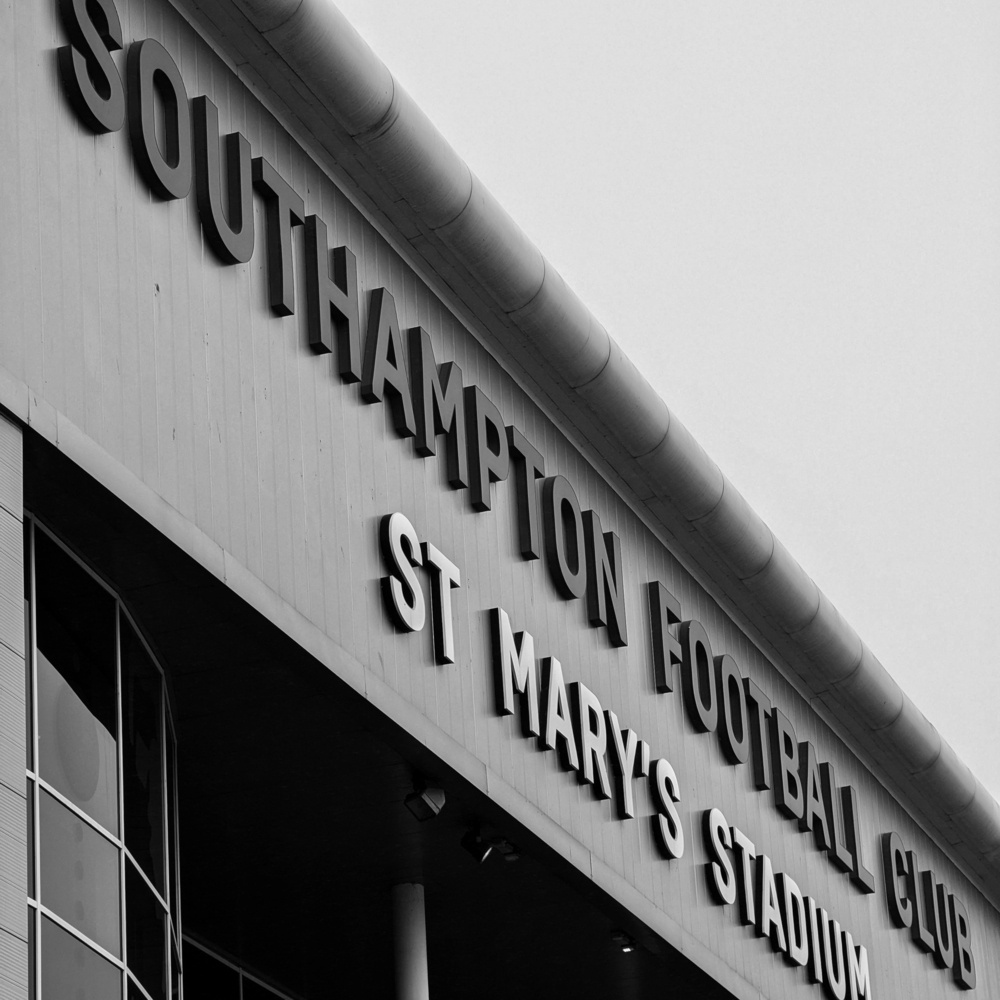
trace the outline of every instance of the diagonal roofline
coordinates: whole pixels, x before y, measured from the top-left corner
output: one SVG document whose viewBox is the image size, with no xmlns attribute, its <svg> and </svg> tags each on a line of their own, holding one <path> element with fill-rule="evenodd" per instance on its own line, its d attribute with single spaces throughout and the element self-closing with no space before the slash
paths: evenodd
<svg viewBox="0 0 1000 1000">
<path fill-rule="evenodd" d="M 781 657 L 792 681 L 852 739 L 874 771 L 890 782 L 964 864 L 973 881 L 996 906 L 1000 906 L 1000 806 L 681 423 L 595 317 L 473 173 L 330 0 L 182 0 L 244 57 L 255 85 L 265 84 L 324 146 L 350 145 L 357 160 L 341 165 L 412 251 L 448 280 L 471 311 L 505 334 L 492 345 L 530 372 L 566 418 L 584 434 L 651 517 L 748 620 L 749 624 Z"/>
</svg>

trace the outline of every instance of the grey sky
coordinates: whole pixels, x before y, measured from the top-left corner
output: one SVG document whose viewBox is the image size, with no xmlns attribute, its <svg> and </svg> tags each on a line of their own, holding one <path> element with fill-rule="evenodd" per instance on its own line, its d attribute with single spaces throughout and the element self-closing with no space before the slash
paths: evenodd
<svg viewBox="0 0 1000 1000">
<path fill-rule="evenodd" d="M 486 5 L 447 0 L 342 0 L 338 5 L 432 120 L 628 352 L 668 403 L 977 775 L 1000 798 L 1000 684 L 996 635 L 1000 580 L 1000 7 L 984 3 L 657 2 L 608 4 L 579 0 L 524 0 Z"/>
</svg>

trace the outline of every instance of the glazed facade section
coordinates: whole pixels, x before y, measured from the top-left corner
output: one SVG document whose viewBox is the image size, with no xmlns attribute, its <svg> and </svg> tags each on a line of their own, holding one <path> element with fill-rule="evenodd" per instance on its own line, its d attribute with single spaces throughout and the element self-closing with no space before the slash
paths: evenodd
<svg viewBox="0 0 1000 1000">
<path fill-rule="evenodd" d="M 254 93 L 252 68 L 238 67 L 165 0 L 92 4 L 38 4 L 5 11 L 1 72 L 19 104 L 2 161 L 10 184 L 0 294 L 8 321 L 0 361 L 0 401 L 14 417 L 102 484 L 346 684 L 678 951 L 683 951 L 736 996 L 900 997 L 1000 991 L 1000 943 L 996 911 L 946 849 L 934 842 L 794 682 L 797 665 L 754 643 L 726 600 L 679 559 L 663 529 L 642 519 L 609 468 L 490 353 L 444 274 L 427 274 L 401 254 L 340 185 L 335 150 L 313 150 L 301 122 L 285 126 Z M 10 793 L 28 802 L 26 943 L 48 999 L 66 961 L 79 962 L 97 995 L 177 996 L 181 968 L 171 710 L 162 672 L 121 602 L 38 523 L 23 535 L 14 510 L 18 622 L 26 557 L 29 675 L 27 760 Z M 19 672 L 24 641 L 12 632 L 9 651 Z"/>
<path fill-rule="evenodd" d="M 28 630 L 27 855 L 29 994 L 57 1000 L 82 997 L 166 999 L 180 997 L 179 878 L 176 847 L 175 744 L 163 673 L 116 596 L 42 528 L 29 519 L 25 527 L 25 605 Z"/>
</svg>

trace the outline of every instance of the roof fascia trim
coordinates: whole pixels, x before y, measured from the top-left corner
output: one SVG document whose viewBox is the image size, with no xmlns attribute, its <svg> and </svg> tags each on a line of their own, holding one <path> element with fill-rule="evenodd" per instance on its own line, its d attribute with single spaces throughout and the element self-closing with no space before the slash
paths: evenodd
<svg viewBox="0 0 1000 1000">
<path fill-rule="evenodd" d="M 667 503 L 717 556 L 730 576 L 730 592 L 744 593 L 748 618 L 800 645 L 799 678 L 929 817 L 979 863 L 991 869 L 995 901 L 1000 895 L 1000 807 L 795 560 L 674 415 L 600 323 L 471 171 L 330 0 L 230 0 L 297 76 L 322 112 L 333 116 L 370 158 L 369 168 L 383 178 L 480 285 L 485 300 L 492 300 L 516 329 L 516 351 L 545 368 L 548 376 L 640 471 L 622 461 L 616 470 L 641 499 Z"/>
</svg>

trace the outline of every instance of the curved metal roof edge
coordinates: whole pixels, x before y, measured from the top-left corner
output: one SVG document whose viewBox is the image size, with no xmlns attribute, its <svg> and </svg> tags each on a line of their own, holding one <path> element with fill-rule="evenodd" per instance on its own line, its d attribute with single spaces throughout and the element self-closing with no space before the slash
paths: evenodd
<svg viewBox="0 0 1000 1000">
<path fill-rule="evenodd" d="M 532 356 L 548 366 L 551 379 L 566 389 L 620 450 L 636 461 L 644 477 L 643 492 L 666 500 L 721 560 L 733 580 L 776 628 L 799 646 L 802 679 L 829 705 L 829 698 L 856 721 L 850 731 L 912 798 L 953 842 L 956 834 L 970 856 L 1000 880 L 1000 806 L 890 676 L 886 670 L 675 416 L 592 314 L 479 181 L 330 0 L 230 0 L 315 97 L 319 107 L 353 137 L 420 222 L 458 258 L 531 347 Z M 622 468 L 623 479 L 632 483 L 635 473 Z"/>
</svg>

